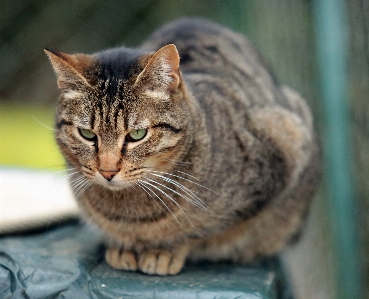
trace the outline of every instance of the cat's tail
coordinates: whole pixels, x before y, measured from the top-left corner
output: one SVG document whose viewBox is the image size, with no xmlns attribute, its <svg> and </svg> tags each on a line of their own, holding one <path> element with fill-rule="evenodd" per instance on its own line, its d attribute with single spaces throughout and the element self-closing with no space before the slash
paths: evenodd
<svg viewBox="0 0 369 299">
<path fill-rule="evenodd" d="M 304 121 L 310 130 L 314 129 L 313 128 L 313 118 L 312 116 L 309 108 L 305 101 L 298 92 L 289 87 L 284 85 L 285 86 L 281 86 L 281 90 L 287 99 L 292 111 L 296 112 Z"/>
</svg>

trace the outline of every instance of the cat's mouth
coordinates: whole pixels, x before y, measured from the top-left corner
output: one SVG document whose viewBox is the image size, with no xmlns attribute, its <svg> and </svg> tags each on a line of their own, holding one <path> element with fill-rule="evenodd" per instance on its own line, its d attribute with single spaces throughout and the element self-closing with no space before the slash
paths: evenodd
<svg viewBox="0 0 369 299">
<path fill-rule="evenodd" d="M 123 179 L 119 173 L 119 171 L 115 173 L 110 173 L 110 174 L 106 172 L 101 173 L 101 171 L 100 171 L 96 173 L 94 180 L 95 182 L 104 187 L 113 191 L 118 191 L 132 186 L 134 183 Z"/>
</svg>

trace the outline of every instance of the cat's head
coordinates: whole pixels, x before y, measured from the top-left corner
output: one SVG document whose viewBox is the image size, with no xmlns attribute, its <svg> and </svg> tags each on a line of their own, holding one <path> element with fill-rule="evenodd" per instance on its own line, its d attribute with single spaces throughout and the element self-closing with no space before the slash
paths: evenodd
<svg viewBox="0 0 369 299">
<path fill-rule="evenodd" d="M 186 152 L 190 142 L 191 120 L 186 95 L 179 68 L 179 55 L 174 45 L 166 45 L 154 53 L 145 53 L 124 48 L 109 50 L 92 55 L 76 54 L 71 55 L 56 51 L 45 50 L 51 62 L 58 79 L 58 85 L 62 92 L 56 112 L 56 138 L 61 150 L 69 165 L 93 182 L 114 190 L 122 189 L 135 183 L 151 170 L 169 172 L 174 162 L 180 160 Z"/>
</svg>

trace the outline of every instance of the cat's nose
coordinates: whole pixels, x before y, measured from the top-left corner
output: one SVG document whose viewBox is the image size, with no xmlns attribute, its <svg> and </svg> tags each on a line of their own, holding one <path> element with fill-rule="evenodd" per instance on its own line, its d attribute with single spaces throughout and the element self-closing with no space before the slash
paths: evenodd
<svg viewBox="0 0 369 299">
<path fill-rule="evenodd" d="M 116 174 L 120 171 L 120 169 L 116 170 L 105 170 L 99 169 L 100 174 L 106 179 L 106 180 L 111 181 Z"/>
</svg>

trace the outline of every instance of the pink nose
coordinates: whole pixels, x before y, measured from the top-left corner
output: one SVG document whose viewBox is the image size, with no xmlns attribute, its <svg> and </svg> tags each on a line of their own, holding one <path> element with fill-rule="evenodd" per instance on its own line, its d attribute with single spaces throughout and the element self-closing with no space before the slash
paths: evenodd
<svg viewBox="0 0 369 299">
<path fill-rule="evenodd" d="M 121 170 L 117 169 L 119 170 L 103 170 L 99 169 L 100 174 L 107 180 L 109 181 L 112 180 L 115 175 Z"/>
</svg>

